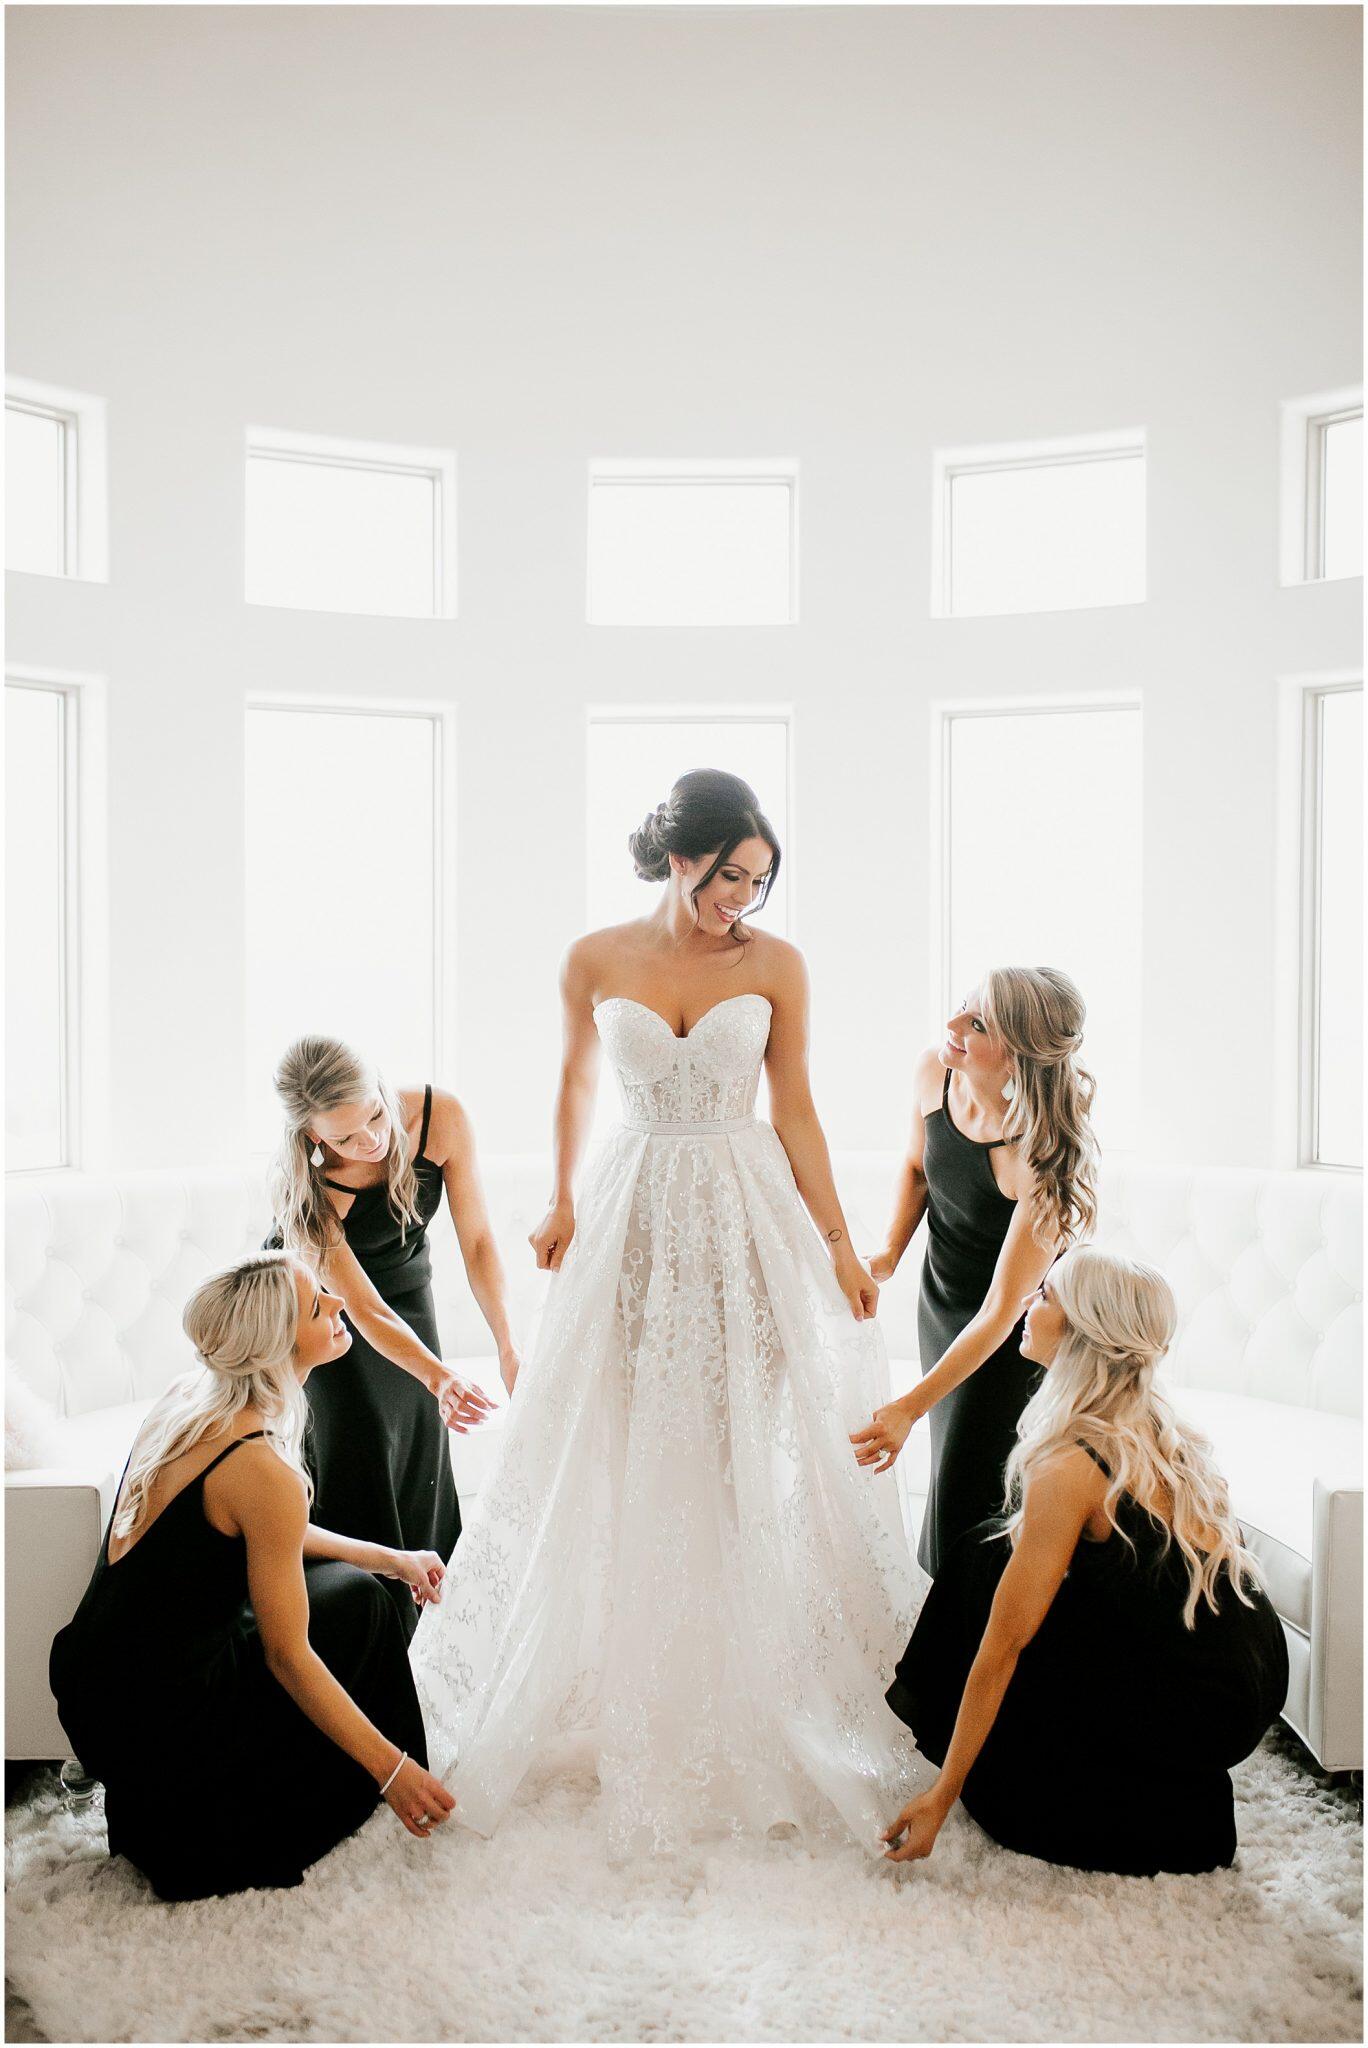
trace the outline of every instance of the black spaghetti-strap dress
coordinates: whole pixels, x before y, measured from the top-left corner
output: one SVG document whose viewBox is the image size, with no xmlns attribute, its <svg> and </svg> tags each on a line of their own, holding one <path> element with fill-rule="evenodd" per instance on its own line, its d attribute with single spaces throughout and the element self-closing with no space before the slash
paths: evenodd
<svg viewBox="0 0 1368 2048">
<path fill-rule="evenodd" d="M 951 1071 L 946 1071 L 941 1105 L 925 1118 L 924 1172 L 927 1183 L 928 1243 L 923 1268 L 917 1321 L 922 1376 L 926 1376 L 984 1303 L 1017 1204 L 997 1187 L 990 1163 L 990 1152 L 1003 1142 L 982 1143 L 967 1138 L 954 1123 L 949 1102 Z M 999 1348 L 929 1411 L 933 1468 L 917 1554 L 924 1569 L 934 1577 L 951 1545 L 966 1531 L 1003 1510 L 1005 1464 L 1015 1444 L 1018 1420 L 1039 1383 L 1039 1370 L 1020 1356 L 1024 1316 Z"/>
<path fill-rule="evenodd" d="M 304 1870 L 362 1824 L 380 1798 L 372 1776 L 309 1720 L 269 1671 L 249 1604 L 245 1541 L 216 1531 L 204 1513 L 203 1490 L 208 1474 L 258 1430 L 229 1444 L 163 1508 L 118 1562 L 109 1562 L 109 1527 L 81 1606 L 51 1646 L 50 1679 L 64 1730 L 85 1770 L 104 1784 L 110 1851 L 133 1861 L 163 1898 L 174 1900 L 299 1883 Z M 402 1629 L 378 1579 L 348 1564 L 314 1560 L 306 1565 L 310 1644 L 367 1717 L 389 1739 L 426 1766 L 424 1730 Z"/>
<path fill-rule="evenodd" d="M 1218 1612 L 1200 1604 L 1192 1631 L 1182 1621 L 1189 1580 L 1178 1546 L 1165 1542 L 1165 1529 L 1127 1495 L 1117 1505 L 1118 1531 L 1102 1542 L 1083 1539 L 1040 1629 L 1020 1657 L 995 1722 L 962 1788 L 963 1806 L 994 1840 L 1007 1848 L 1073 1867 L 1132 1875 L 1200 1872 L 1230 1865 L 1237 1846 L 1230 1768 L 1253 1751 L 1286 1702 L 1289 1657 L 1281 1622 L 1262 1590 L 1251 1590 L 1247 1607 L 1226 1580 L 1218 1591 Z M 887 1697 L 933 1764 L 944 1761 L 965 1686 L 1011 1546 L 996 1526 L 983 1526 L 954 1545 L 931 1589 Z"/>
<path fill-rule="evenodd" d="M 427 1549 L 448 1560 L 461 1533 L 460 1511 L 450 1462 L 449 1435 L 433 1395 L 410 1374 L 376 1352 L 348 1318 L 353 1340 L 347 1354 L 311 1375 L 305 1386 L 312 1418 L 305 1451 L 315 1486 L 312 1520 L 339 1534 L 406 1550 Z M 340 1224 L 348 1244 L 379 1294 L 434 1354 L 441 1356 L 426 1229 L 441 1203 L 443 1188 L 442 1168 L 425 1156 L 433 1096 L 430 1083 L 425 1090 L 421 1132 L 415 1161 L 420 1221 L 403 1230 L 389 1208 L 384 1182 L 355 1190 L 335 1181 L 327 1184 L 354 1198 Z M 409 1637 L 418 1617 L 408 1588 L 399 1581 L 385 1581 Z"/>
</svg>

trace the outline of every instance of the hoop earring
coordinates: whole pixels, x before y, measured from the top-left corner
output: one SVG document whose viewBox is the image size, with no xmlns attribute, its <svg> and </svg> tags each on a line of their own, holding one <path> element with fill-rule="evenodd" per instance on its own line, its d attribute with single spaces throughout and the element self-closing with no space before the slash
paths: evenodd
<svg viewBox="0 0 1368 2048">
<path fill-rule="evenodd" d="M 315 1167 L 320 1167 L 324 1162 L 324 1157 L 320 1143 L 316 1142 L 310 1157 L 311 1164 Z"/>
</svg>

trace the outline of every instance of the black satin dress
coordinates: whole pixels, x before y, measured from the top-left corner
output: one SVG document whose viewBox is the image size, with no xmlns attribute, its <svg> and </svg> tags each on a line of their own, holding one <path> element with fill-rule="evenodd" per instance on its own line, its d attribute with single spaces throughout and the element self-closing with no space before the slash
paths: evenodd
<svg viewBox="0 0 1368 2048">
<path fill-rule="evenodd" d="M 427 1549 L 448 1560 L 461 1533 L 460 1511 L 451 1468 L 448 1431 L 432 1394 L 414 1376 L 376 1352 L 348 1317 L 353 1340 L 347 1354 L 311 1375 L 305 1386 L 312 1418 L 305 1451 L 316 1489 L 310 1517 L 323 1529 L 404 1550 Z M 426 1229 L 439 1207 L 443 1191 L 442 1168 L 425 1156 L 433 1096 L 430 1084 L 425 1090 L 422 1124 L 415 1162 L 420 1222 L 402 1229 L 389 1208 L 384 1183 L 353 1190 L 336 1181 L 327 1184 L 354 1198 L 340 1224 L 348 1244 L 379 1294 L 434 1354 L 441 1357 Z M 408 1588 L 398 1581 L 385 1581 L 408 1636 L 418 1617 Z"/>
<path fill-rule="evenodd" d="M 268 1670 L 249 1601 L 245 1541 L 217 1531 L 204 1514 L 203 1489 L 208 1474 L 250 1436 L 227 1446 L 163 1508 L 118 1562 L 110 1563 L 108 1527 L 89 1586 L 72 1621 L 56 1635 L 50 1657 L 50 1679 L 63 1727 L 84 1769 L 104 1784 L 110 1851 L 134 1862 L 164 1899 L 176 1900 L 299 1883 L 304 1870 L 362 1824 L 380 1799 L 373 1778 L 304 1714 Z M 407 1654 L 407 1638 L 380 1580 L 346 1563 L 307 1562 L 310 1644 L 370 1721 L 396 1745 L 426 1766 L 424 1728 Z"/>
<path fill-rule="evenodd" d="M 1042 1626 L 1021 1656 L 992 1728 L 960 1795 L 967 1812 L 1002 1846 L 1058 1864 L 1130 1875 L 1202 1872 L 1231 1864 L 1237 1845 L 1230 1768 L 1253 1751 L 1286 1702 L 1288 1651 L 1279 1616 L 1260 1590 L 1244 1605 L 1227 1581 L 1218 1591 L 1219 1612 L 1200 1604 L 1192 1631 L 1182 1624 L 1189 1579 L 1180 1552 L 1146 1511 L 1125 1495 L 1116 1510 L 1121 1531 L 1100 1542 L 1082 1539 Z M 932 1586 L 887 1698 L 931 1762 L 941 1765 L 1011 1545 L 994 1523 L 969 1533 L 954 1546 Z"/>
<path fill-rule="evenodd" d="M 918 1310 L 918 1336 L 922 1376 L 928 1374 L 984 1303 L 1017 1204 L 996 1185 L 989 1158 L 1003 1140 L 985 1144 L 967 1138 L 954 1123 L 949 1102 L 951 1071 L 946 1071 L 941 1106 L 925 1118 L 924 1172 L 927 1183 L 928 1238 Z M 1003 1509 L 1005 1464 L 1015 1444 L 1018 1420 L 1039 1383 L 1039 1370 L 1020 1356 L 1024 1316 L 999 1348 L 928 1412 L 933 1467 L 917 1554 L 924 1569 L 934 1577 L 958 1536 Z"/>
</svg>

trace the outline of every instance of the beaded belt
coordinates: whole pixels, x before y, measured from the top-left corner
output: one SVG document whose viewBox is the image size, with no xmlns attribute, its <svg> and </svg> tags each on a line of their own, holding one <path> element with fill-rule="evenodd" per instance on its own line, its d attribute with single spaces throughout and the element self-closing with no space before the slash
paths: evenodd
<svg viewBox="0 0 1368 2048">
<path fill-rule="evenodd" d="M 622 1129 L 653 1136 L 672 1137 L 712 1137 L 732 1134 L 757 1127 L 761 1121 L 757 1116 L 691 1122 L 659 1121 L 640 1119 L 623 1119 Z"/>
</svg>

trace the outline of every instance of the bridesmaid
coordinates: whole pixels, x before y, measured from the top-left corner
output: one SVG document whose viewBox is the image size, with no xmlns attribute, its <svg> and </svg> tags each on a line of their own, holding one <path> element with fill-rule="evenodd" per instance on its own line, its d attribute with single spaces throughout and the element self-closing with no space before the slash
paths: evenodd
<svg viewBox="0 0 1368 2048">
<path fill-rule="evenodd" d="M 1036 1291 L 1026 1313 L 1023 1353 L 1046 1370 L 1008 1467 L 1010 1522 L 959 1541 L 932 1587 L 887 1698 L 941 1772 L 935 1784 L 901 1812 L 887 1832 L 895 1861 L 927 1857 L 956 1798 L 1000 1845 L 1059 1864 L 1133 1875 L 1200 1872 L 1230 1865 L 1237 1847 L 1230 1768 L 1253 1751 L 1286 1700 L 1289 1655 L 1281 1622 L 1262 1589 L 1207 1443 L 1174 1415 L 1153 1382 L 1176 1325 L 1173 1298 L 1160 1273 L 1138 1262 L 1085 1247 L 1064 1256 Z"/>
<path fill-rule="evenodd" d="M 206 1280 L 188 1302 L 183 1321 L 200 1367 L 174 1383 L 153 1407 L 132 1449 L 93 1575 L 76 1615 L 54 1640 L 49 1671 L 63 1726 L 85 1769 L 103 1782 L 111 1853 L 128 1856 L 166 1900 L 299 1883 L 305 1869 L 363 1823 L 382 1796 L 418 1839 L 452 1812 L 454 1799 L 428 1771 L 423 1725 L 401 1624 L 375 1573 L 393 1577 L 409 1605 L 439 1599 L 444 1567 L 432 1552 L 404 1553 L 330 1533 L 309 1523 L 309 1489 L 299 1452 L 307 1415 L 304 1382 L 337 1369 L 350 1341 L 335 1297 L 298 1260 L 267 1251 Z"/>
<path fill-rule="evenodd" d="M 929 1223 L 919 1307 L 920 1385 L 884 1407 L 852 1439 L 859 1463 L 881 1472 L 891 1467 L 915 1421 L 931 1416 L 932 1476 L 918 1550 L 922 1567 L 934 1576 L 954 1539 L 1001 1508 L 1005 1464 L 1015 1446 L 1017 1423 L 1037 1384 L 1037 1373 L 1020 1355 L 1020 1306 L 1070 1239 L 1088 1234 L 1095 1222 L 1095 1146 L 1088 1115 L 1095 1084 L 1077 1061 L 1086 1009 L 1070 978 L 1054 969 L 1001 968 L 990 971 L 949 1021 L 943 1046 L 922 1053 L 915 1071 L 915 1113 L 887 1246 L 869 1262 L 877 1282 L 890 1278 L 925 1212 Z"/>
<path fill-rule="evenodd" d="M 373 1067 L 336 1039 L 313 1035 L 290 1046 L 273 1077 L 287 1120 L 274 1176 L 275 1241 L 313 1262 L 342 1299 L 356 1339 L 345 1362 L 308 1390 L 312 1424 L 307 1449 L 315 1480 L 317 1514 L 331 1528 L 450 1557 L 462 1527 L 445 1430 L 463 1433 L 493 1411 L 484 1393 L 442 1365 L 426 1231 L 446 1192 L 472 1291 L 494 1339 L 504 1384 L 511 1393 L 519 1367 L 506 1307 L 504 1275 L 480 1186 L 473 1131 L 457 1099 L 431 1086 L 394 1094 Z M 399 1599 L 408 1633 L 417 1623 L 414 1609 Z"/>
</svg>

